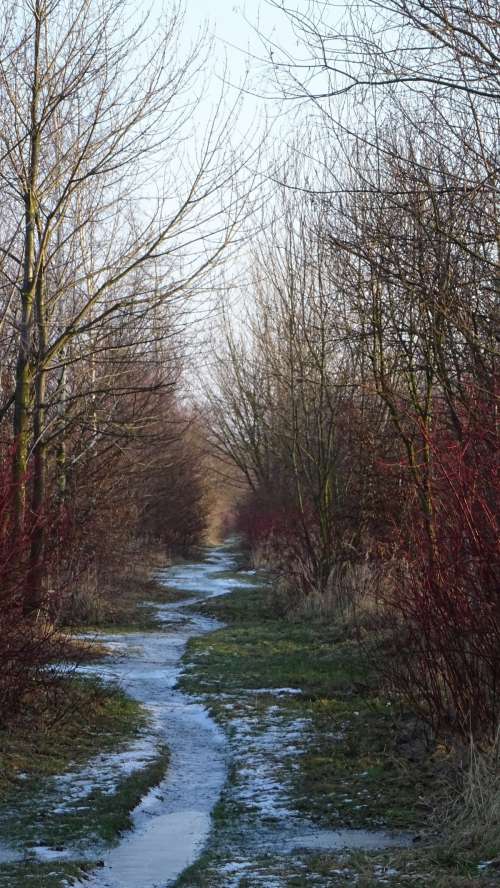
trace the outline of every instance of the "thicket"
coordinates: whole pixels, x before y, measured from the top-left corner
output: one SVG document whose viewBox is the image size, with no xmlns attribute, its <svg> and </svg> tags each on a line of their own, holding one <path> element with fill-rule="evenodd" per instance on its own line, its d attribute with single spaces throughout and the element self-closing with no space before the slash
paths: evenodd
<svg viewBox="0 0 500 888">
<path fill-rule="evenodd" d="M 309 79 L 301 80 L 301 65 L 274 53 L 274 72 L 288 100 L 311 105 L 307 138 L 296 142 L 296 167 L 288 165 L 279 206 L 253 259 L 255 308 L 249 312 L 245 332 L 228 328 L 211 397 L 215 446 L 221 457 L 236 464 L 248 484 L 234 521 L 258 558 L 263 558 L 288 580 L 290 610 L 296 613 L 319 609 L 347 612 L 364 605 L 384 627 L 388 679 L 444 736 L 492 740 L 497 732 L 500 701 L 500 592 L 498 498 L 498 301 L 499 297 L 498 154 L 499 46 L 493 4 L 480 0 L 462 6 L 390 0 L 364 10 L 347 4 L 347 23 L 319 3 L 292 17 L 297 36 L 307 48 Z"/>
<path fill-rule="evenodd" d="M 217 283 L 218 266 L 244 211 L 251 183 L 240 176 L 242 165 L 230 144 L 235 111 L 223 97 L 202 131 L 197 118 L 211 45 L 203 34 L 188 47 L 183 37 L 183 7 L 173 2 L 156 22 L 125 0 L 30 0 L 3 4 L 0 28 L 0 201 L 2 228 L 0 235 L 0 718 L 3 724 L 27 699 L 28 689 L 49 681 L 57 671 L 46 666 L 67 656 L 59 625 L 88 616 L 91 602 L 108 589 L 110 576 L 145 556 L 149 546 L 160 545 L 163 552 L 184 551 L 202 538 L 206 519 L 201 426 L 187 400 L 184 381 L 187 302 Z M 239 185 L 228 197 L 228 182 Z"/>
</svg>

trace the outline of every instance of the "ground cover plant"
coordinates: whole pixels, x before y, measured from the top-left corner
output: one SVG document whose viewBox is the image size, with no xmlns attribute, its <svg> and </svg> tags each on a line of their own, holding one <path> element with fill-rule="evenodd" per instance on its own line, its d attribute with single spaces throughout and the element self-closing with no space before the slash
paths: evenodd
<svg viewBox="0 0 500 888">
<path fill-rule="evenodd" d="M 471 844 L 451 841 L 460 834 L 448 812 L 449 795 L 456 790 L 457 763 L 407 707 L 396 704 L 385 694 L 383 671 L 378 671 L 376 658 L 354 636 L 345 641 L 345 625 L 324 618 L 287 622 L 277 611 L 269 576 L 262 587 L 257 580 L 250 591 L 238 590 L 204 605 L 203 610 L 228 624 L 211 635 L 190 641 L 181 686 L 205 701 L 232 739 L 233 764 L 228 785 L 215 812 L 211 841 L 201 859 L 180 880 L 181 886 L 216 886 L 238 876 L 241 887 L 279 883 L 294 886 L 313 884 L 377 886 L 381 884 L 465 888 L 495 885 L 494 869 L 481 866 L 498 852 L 494 830 Z M 290 848 L 283 859 L 278 850 L 292 832 L 296 815 L 328 829 L 403 830 L 410 840 L 407 848 L 366 851 L 344 850 L 310 853 Z M 261 798 L 271 797 L 274 805 L 259 811 L 259 799 L 244 794 L 245 774 L 252 768 L 266 777 L 266 759 L 258 754 L 260 741 L 268 753 L 268 777 L 261 782 Z M 273 795 L 273 775 L 278 776 L 286 791 L 281 809 Z M 268 832 L 282 837 L 272 847 Z M 275 732 L 275 743 L 267 746 L 270 730 Z M 257 751 L 252 760 L 252 743 Z"/>
<path fill-rule="evenodd" d="M 79 773 L 92 761 L 109 753 L 117 756 L 148 731 L 148 716 L 141 706 L 125 695 L 119 688 L 88 677 L 76 676 L 58 681 L 57 694 L 53 685 L 43 708 L 43 717 L 26 705 L 15 721 L 0 732 L 0 823 L 3 842 L 9 847 L 9 855 L 20 850 L 19 861 L 0 862 L 0 884 L 10 888 L 41 884 L 59 887 L 70 874 L 78 875 L 89 866 L 88 855 L 89 842 L 95 849 L 104 843 L 115 842 L 120 834 L 130 826 L 130 813 L 150 787 L 158 783 L 168 766 L 168 752 L 162 748 L 143 766 L 117 780 L 111 791 L 108 785 L 92 787 L 92 774 L 79 788 Z M 50 860 L 51 850 L 58 858 L 68 848 L 70 860 Z M 81 862 L 75 852 L 79 847 L 82 853 Z"/>
</svg>

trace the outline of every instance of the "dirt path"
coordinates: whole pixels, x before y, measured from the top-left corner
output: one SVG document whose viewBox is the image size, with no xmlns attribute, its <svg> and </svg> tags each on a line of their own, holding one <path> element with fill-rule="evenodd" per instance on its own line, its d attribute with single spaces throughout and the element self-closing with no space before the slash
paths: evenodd
<svg viewBox="0 0 500 888">
<path fill-rule="evenodd" d="M 104 678 L 118 681 L 127 693 L 144 704 L 153 715 L 156 741 L 168 745 L 171 761 L 165 779 L 148 794 L 133 813 L 133 830 L 126 834 L 117 846 L 103 855 L 102 864 L 87 881 L 78 884 L 100 888 L 152 888 L 159 885 L 170 885 L 182 871 L 194 861 L 207 838 L 211 821 L 210 815 L 225 782 L 227 769 L 227 742 L 223 733 L 209 716 L 204 707 L 176 689 L 182 655 L 189 638 L 213 631 L 219 626 L 216 621 L 188 611 L 186 607 L 214 595 L 224 594 L 246 581 L 224 577 L 236 567 L 229 548 L 221 547 L 211 551 L 206 561 L 169 568 L 158 576 L 158 581 L 193 595 L 178 603 L 157 606 L 157 616 L 164 625 L 163 631 L 114 636 L 110 634 L 102 639 L 107 646 L 116 650 L 116 656 L 105 664 L 86 668 Z"/>
<path fill-rule="evenodd" d="M 206 869 L 203 862 L 181 880 L 185 884 L 228 886 L 246 884 L 249 876 L 255 884 L 275 885 L 288 884 L 277 876 L 276 867 L 305 873 L 309 854 L 346 848 L 365 850 L 405 845 L 408 836 L 373 830 L 322 830 L 294 809 L 288 792 L 286 766 L 291 758 L 298 758 L 308 725 L 274 703 L 297 693 L 294 688 L 264 689 L 257 695 L 267 697 L 267 707 L 256 716 L 254 709 L 255 691 L 240 690 L 230 699 L 221 691 L 219 703 L 233 717 L 228 732 L 220 729 L 201 704 L 175 687 L 180 673 L 180 660 L 188 640 L 214 631 L 221 625 L 215 620 L 197 613 L 190 607 L 239 588 L 255 587 L 256 578 L 236 570 L 237 561 L 230 547 L 211 549 L 206 560 L 164 570 L 159 581 L 190 595 L 183 602 L 158 606 L 158 615 L 164 626 L 163 631 L 104 638 L 107 645 L 116 648 L 116 658 L 97 669 L 100 676 L 117 680 L 128 693 L 146 705 L 154 715 L 157 738 L 168 745 L 172 756 L 166 778 L 147 795 L 133 814 L 133 830 L 103 856 L 103 865 L 79 886 L 90 888 L 167 888 L 205 851 Z M 233 811 L 229 822 L 215 818 L 213 830 L 211 814 L 222 793 Z M 273 859 L 273 874 L 261 862 Z"/>
<path fill-rule="evenodd" d="M 319 888 L 356 883 L 355 874 L 342 861 L 344 852 L 369 853 L 374 849 L 390 850 L 404 847 L 412 838 L 406 833 L 388 832 L 376 827 L 331 829 L 302 811 L 293 789 L 293 776 L 300 768 L 300 758 L 309 745 L 311 726 L 300 688 L 279 686 L 266 669 L 252 685 L 240 659 L 229 655 L 223 640 L 224 662 L 215 679 L 211 664 L 213 632 L 220 638 L 222 622 L 200 611 L 214 603 L 231 602 L 235 596 L 219 598 L 235 591 L 252 612 L 254 593 L 263 592 L 264 580 L 252 572 L 238 571 L 238 553 L 229 544 L 207 550 L 204 560 L 164 569 L 156 579 L 166 587 L 186 593 L 186 597 L 174 603 L 154 605 L 161 626 L 158 630 L 99 636 L 113 654 L 103 662 L 82 667 L 82 671 L 117 683 L 151 713 L 151 724 L 128 748 L 119 753 L 99 755 L 80 769 L 55 779 L 46 798 L 51 817 L 62 820 L 84 809 L 91 815 L 96 794 L 113 793 L 124 778 L 157 761 L 163 746 L 171 753 L 167 772 L 131 813 L 132 826 L 112 848 L 86 832 L 77 843 L 32 841 L 24 854 L 30 860 L 90 867 L 90 872 L 76 880 L 71 876 L 36 881 L 40 888 L 71 886 L 85 888 L 170 888 L 173 884 L 190 888 L 232 888 L 255 885 L 276 888 L 292 885 L 314 885 Z M 190 661 L 197 644 L 201 646 L 191 672 Z M 332 853 L 341 863 L 332 873 Z M 288 669 L 289 655 L 280 659 Z M 388 867 L 380 866 L 381 881 Z"/>
</svg>

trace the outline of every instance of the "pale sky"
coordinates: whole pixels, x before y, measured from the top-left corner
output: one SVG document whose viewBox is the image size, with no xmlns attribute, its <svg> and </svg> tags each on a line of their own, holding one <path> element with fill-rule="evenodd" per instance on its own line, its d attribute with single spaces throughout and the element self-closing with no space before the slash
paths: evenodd
<svg viewBox="0 0 500 888">
<path fill-rule="evenodd" d="M 294 55 L 300 54 L 301 50 L 293 33 L 286 15 L 263 0 L 249 0 L 239 3 L 234 0 L 184 0 L 186 12 L 184 33 L 187 41 L 195 40 L 200 29 L 206 24 L 209 32 L 215 35 L 213 66 L 220 76 L 225 68 L 229 82 L 237 89 L 244 81 L 248 89 L 240 122 L 242 132 L 253 126 L 257 117 L 266 115 L 272 118 L 279 113 L 280 107 L 277 101 L 252 96 L 252 92 L 269 95 L 276 94 L 270 80 L 270 67 L 265 47 L 266 41 L 275 42 Z M 217 102 L 221 82 L 216 76 L 207 79 L 208 91 Z M 309 0 L 296 0 L 294 6 L 305 11 Z M 154 0 L 159 9 L 162 5 L 162 0 Z"/>
<path fill-rule="evenodd" d="M 292 30 L 285 14 L 262 0 L 249 0 L 239 3 L 234 0 L 183 0 L 185 9 L 184 38 L 187 47 L 194 42 L 206 24 L 208 32 L 215 36 L 213 56 L 206 72 L 203 103 L 197 110 L 196 128 L 201 132 L 220 96 L 223 75 L 226 79 L 226 93 L 229 104 L 233 101 L 244 83 L 245 91 L 234 139 L 245 145 L 246 151 L 254 143 L 259 145 L 266 130 L 263 166 L 278 154 L 282 156 L 286 153 L 287 136 L 297 128 L 300 118 L 297 108 L 291 115 L 291 108 L 284 106 L 273 82 L 268 43 L 280 46 L 293 57 L 303 57 L 304 51 Z M 199 373 L 203 379 L 208 371 L 211 349 L 218 340 L 217 330 L 221 319 L 220 308 L 222 302 L 238 327 L 240 314 L 248 307 L 249 290 L 247 281 L 248 265 L 245 244 L 232 255 L 225 277 L 229 287 L 221 302 L 208 296 L 195 304 L 191 316 L 192 354 L 197 366 L 194 377 Z M 169 6 L 168 0 L 154 0 L 153 13 Z M 309 4 L 307 0 L 296 0 L 292 5 L 305 13 Z M 191 376 L 193 387 L 197 388 L 196 380 Z M 260 224 L 258 216 L 255 225 Z"/>
</svg>

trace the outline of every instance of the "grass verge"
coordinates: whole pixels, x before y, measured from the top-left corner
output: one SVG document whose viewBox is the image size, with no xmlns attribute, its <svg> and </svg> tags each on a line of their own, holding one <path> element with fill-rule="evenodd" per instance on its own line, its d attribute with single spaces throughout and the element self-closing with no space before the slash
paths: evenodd
<svg viewBox="0 0 500 888">
<path fill-rule="evenodd" d="M 66 884 L 68 877 L 77 874 L 88 865 L 78 861 L 78 848 L 96 850 L 114 842 L 120 833 L 131 825 L 130 813 L 150 787 L 156 785 L 164 775 L 168 762 L 167 750 L 159 749 L 130 774 L 122 774 L 117 781 L 107 785 L 84 780 L 76 794 L 71 781 L 67 785 L 59 779 L 66 774 L 77 774 L 95 757 L 110 753 L 115 754 L 148 732 L 147 716 L 142 707 L 117 688 L 93 679 L 72 676 L 61 680 L 55 694 L 53 688 L 41 712 L 27 706 L 14 725 L 0 734 L 0 832 L 2 839 L 10 848 L 22 850 L 24 857 L 17 862 L 0 863 L 0 888 L 22 888 L 33 885 L 49 888 Z M 38 860 L 36 850 L 39 846 L 63 855 L 68 850 L 69 860 L 56 859 L 48 863 Z M 67 804 L 67 793 L 71 790 L 71 803 Z M 61 709 L 61 696 L 65 705 Z"/>
<path fill-rule="evenodd" d="M 483 858 L 498 855 L 498 848 L 452 849 L 434 816 L 447 794 L 451 766 L 443 749 L 430 745 L 423 727 L 410 713 L 386 700 L 381 691 L 374 650 L 343 639 L 342 628 L 322 621 L 288 622 L 276 616 L 270 589 L 255 587 L 209 601 L 200 609 L 226 623 L 226 628 L 189 642 L 182 685 L 185 690 L 204 699 L 234 742 L 235 767 L 215 813 L 212 837 L 204 856 L 179 880 L 179 885 L 195 888 L 213 888 L 231 883 L 237 873 L 240 888 L 275 884 L 291 886 L 321 885 L 338 886 L 355 884 L 361 888 L 373 888 L 382 884 L 400 888 L 410 885 L 429 888 L 493 888 L 499 881 L 489 868 L 480 869 Z M 254 724 L 256 734 L 273 712 L 272 728 L 279 718 L 286 725 L 302 724 L 301 749 L 272 763 L 281 781 L 287 784 L 289 801 L 297 811 L 323 828 L 410 830 L 414 839 L 407 848 L 368 852 L 348 851 L 284 855 L 257 852 L 266 845 L 262 818 L 257 836 L 254 813 L 238 789 L 238 782 L 258 760 L 243 759 L 241 724 Z M 254 849 L 247 858 L 244 844 Z M 293 689 L 295 693 L 279 693 L 279 689 Z"/>
<path fill-rule="evenodd" d="M 151 576 L 152 570 L 165 567 L 165 559 L 154 561 L 149 561 L 146 566 L 138 566 L 107 588 L 103 589 L 99 599 L 99 606 L 91 607 L 84 601 L 78 600 L 72 605 L 70 600 L 64 622 L 75 633 L 94 633 L 110 632 L 114 634 L 153 630 L 158 629 L 161 624 L 157 617 L 155 605 L 169 603 L 181 600 L 188 595 L 175 589 L 170 589 Z"/>
</svg>

